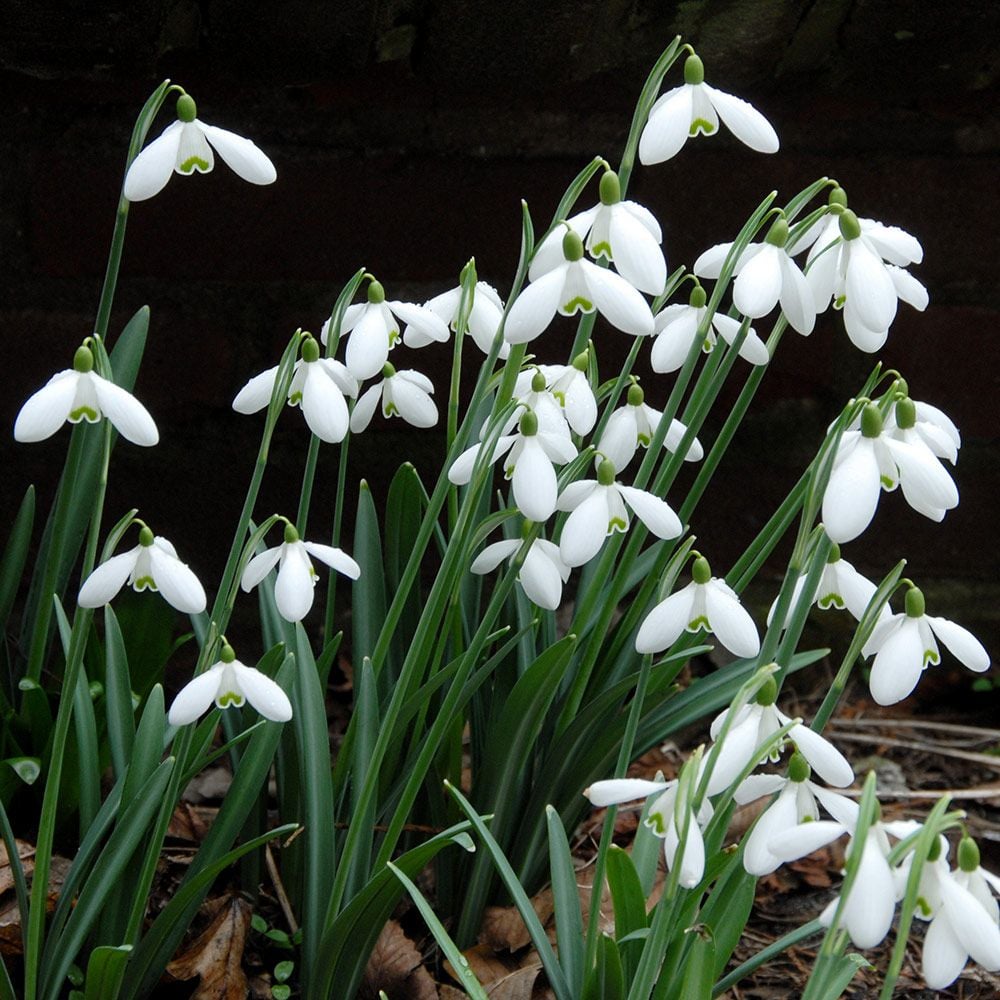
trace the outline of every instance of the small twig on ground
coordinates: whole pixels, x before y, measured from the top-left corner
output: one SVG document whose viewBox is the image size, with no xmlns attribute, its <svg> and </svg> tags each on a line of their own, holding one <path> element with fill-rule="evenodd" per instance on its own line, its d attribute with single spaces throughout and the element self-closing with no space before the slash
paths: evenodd
<svg viewBox="0 0 1000 1000">
<path fill-rule="evenodd" d="M 265 855 L 266 865 L 273 884 L 278 901 L 290 930 L 293 935 L 297 932 L 298 926 L 272 853 L 270 845 L 265 845 Z"/>
</svg>

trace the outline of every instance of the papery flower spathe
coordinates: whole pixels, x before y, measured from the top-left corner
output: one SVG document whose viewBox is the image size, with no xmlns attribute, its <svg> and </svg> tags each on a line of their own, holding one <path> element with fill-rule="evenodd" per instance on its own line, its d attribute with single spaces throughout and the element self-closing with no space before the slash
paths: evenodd
<svg viewBox="0 0 1000 1000">
<path fill-rule="evenodd" d="M 740 312 L 751 318 L 764 317 L 779 303 L 790 326 L 802 335 L 809 335 L 815 326 L 816 306 L 812 290 L 804 275 L 787 251 L 789 227 L 784 217 L 778 217 L 772 225 L 764 242 L 748 245 L 738 258 L 734 270 L 733 303 Z M 695 261 L 693 269 L 698 277 L 718 278 L 733 243 L 716 245 L 705 252 Z"/>
<path fill-rule="evenodd" d="M 650 335 L 653 331 L 653 317 L 648 304 L 639 292 L 621 276 L 583 258 L 583 246 L 580 236 L 569 228 L 562 238 L 563 260 L 559 265 L 541 275 L 520 293 L 509 310 L 504 328 L 504 337 L 510 343 L 525 343 L 535 339 L 550 324 L 557 310 L 561 315 L 572 316 L 577 312 L 590 313 L 597 310 L 617 329 L 638 336 Z"/>
<path fill-rule="evenodd" d="M 685 84 L 663 94 L 652 106 L 641 136 L 638 150 L 640 162 L 647 166 L 662 162 L 677 154 L 689 137 L 701 134 L 711 135 L 718 131 L 720 118 L 737 139 L 758 152 L 773 153 L 779 149 L 778 136 L 766 118 L 747 102 L 704 84 L 704 67 L 700 58 L 693 54 L 686 59 L 684 69 Z"/>
<path fill-rule="evenodd" d="M 381 372 L 387 360 L 391 346 L 400 338 L 399 320 L 421 335 L 423 343 L 447 341 L 449 336 L 448 323 L 426 306 L 394 300 L 386 301 L 384 288 L 378 281 L 371 279 L 367 291 L 367 302 L 350 305 L 344 314 L 340 335 L 349 335 L 345 357 L 347 371 L 358 380 L 368 379 Z M 324 344 L 328 342 L 329 324 L 328 320 L 321 330 L 321 339 Z"/>
<path fill-rule="evenodd" d="M 430 428 L 438 422 L 438 410 L 431 396 L 434 390 L 431 380 L 416 370 L 396 370 L 388 361 L 383 368 L 383 380 L 365 391 L 358 400 L 351 415 L 350 426 L 353 433 L 360 433 L 368 426 L 380 401 L 383 417 L 398 416 L 416 428 Z"/>
<path fill-rule="evenodd" d="M 21 407 L 15 422 L 14 435 L 17 442 L 28 443 L 42 441 L 54 434 L 66 421 L 74 424 L 83 421 L 95 423 L 105 416 L 120 434 L 132 443 L 146 447 L 158 444 L 159 436 L 155 423 L 146 408 L 129 392 L 93 371 L 94 359 L 92 350 L 85 344 L 75 351 L 73 367 L 53 375 L 45 386 L 34 393 Z"/>
<path fill-rule="evenodd" d="M 506 456 L 504 463 L 505 477 L 511 480 L 514 502 L 528 520 L 542 523 L 555 512 L 558 489 L 557 479 L 553 463 L 564 464 L 577 456 L 577 450 L 566 430 L 565 435 L 544 429 L 534 411 L 527 411 L 520 416 L 517 434 L 500 436 L 495 446 L 489 463 Z M 482 444 L 476 444 L 459 455 L 448 470 L 448 480 L 455 485 L 463 485 L 469 482 Z"/>
<path fill-rule="evenodd" d="M 596 449 L 612 463 L 617 473 L 628 466 L 639 447 L 648 447 L 656 434 L 663 413 L 645 403 L 642 387 L 634 383 L 628 391 L 626 404 L 613 412 L 609 418 Z M 688 429 L 680 420 L 672 419 L 663 441 L 663 447 L 671 453 L 675 453 Z M 695 437 L 687 448 L 684 460 L 689 462 L 701 460 L 704 454 L 703 447 Z"/>
<path fill-rule="evenodd" d="M 636 637 L 635 646 L 638 653 L 657 653 L 669 647 L 685 631 L 696 633 L 702 628 L 715 634 L 723 646 L 739 657 L 753 657 L 760 651 L 759 635 L 752 619 L 740 603 L 738 595 L 723 580 L 713 577 L 707 560 L 699 555 L 692 567 L 693 581 L 681 590 L 668 596 L 651 610 L 642 623 Z"/>
<path fill-rule="evenodd" d="M 142 525 L 138 545 L 129 551 L 112 557 L 94 569 L 83 584 L 78 595 L 78 605 L 87 608 L 97 608 L 110 602 L 127 582 L 137 593 L 147 589 L 158 591 L 171 606 L 185 614 L 197 614 L 205 611 L 207 602 L 204 589 L 191 569 L 179 560 L 174 546 L 162 536 L 155 536 L 146 525 Z"/>
<path fill-rule="evenodd" d="M 704 323 L 707 312 L 707 294 L 698 284 L 692 291 L 687 305 L 680 303 L 671 304 L 655 316 L 654 338 L 650 358 L 652 369 L 659 373 L 670 373 L 681 368 Z M 742 325 L 738 320 L 716 310 L 712 315 L 702 342 L 703 351 L 709 352 L 716 346 L 716 333 L 729 345 L 735 344 Z M 766 365 L 771 358 L 765 343 L 750 326 L 738 350 L 740 357 L 754 365 Z"/>
<path fill-rule="evenodd" d="M 214 166 L 213 147 L 232 170 L 246 181 L 259 185 L 272 184 L 276 178 L 276 171 L 270 159 L 250 140 L 223 129 L 198 121 L 195 101 L 186 93 L 178 98 L 176 108 L 178 120 L 169 125 L 160 136 L 143 149 L 133 161 L 125 177 L 123 193 L 128 200 L 134 202 L 151 198 L 162 190 L 174 172 L 185 175 L 210 172 Z"/>
<path fill-rule="evenodd" d="M 922 514 L 938 521 L 959 502 L 957 487 L 934 453 L 919 439 L 903 440 L 884 431 L 883 419 L 876 404 L 869 403 L 862 409 L 859 429 L 846 429 L 842 435 L 823 499 L 822 518 L 826 532 L 834 542 L 843 543 L 854 539 L 866 529 L 874 516 L 882 489 L 893 491 L 898 484 L 909 505 Z M 903 411 L 897 402 L 896 420 L 898 425 Z"/>
<path fill-rule="evenodd" d="M 356 397 L 358 390 L 357 381 L 351 376 L 343 364 L 331 358 L 320 358 L 319 346 L 313 337 L 306 335 L 302 342 L 300 358 L 295 364 L 288 390 L 288 402 L 292 407 L 301 406 L 302 412 L 311 431 L 326 443 L 338 443 L 344 439 L 348 430 L 350 417 L 345 397 Z M 236 413 L 249 414 L 257 412 L 269 404 L 280 365 L 253 377 L 236 396 L 232 405 Z"/>
<path fill-rule="evenodd" d="M 863 657 L 875 656 L 870 675 L 870 690 L 875 701 L 881 705 L 895 704 L 908 696 L 915 688 L 925 667 L 941 662 L 937 639 L 941 640 L 949 651 L 967 667 L 976 672 L 984 672 L 990 667 L 990 658 L 982 644 L 966 629 L 948 619 L 926 615 L 924 596 L 918 588 L 910 587 L 906 595 L 906 609 L 904 613 L 891 615 L 877 625 L 862 650 Z"/>
<path fill-rule="evenodd" d="M 602 175 L 600 186 L 600 204 L 569 218 L 565 223 L 584 240 L 587 252 L 595 259 L 603 257 L 613 263 L 623 278 L 636 288 L 654 296 L 663 292 L 668 271 L 661 247 L 663 231 L 650 211 L 638 203 L 621 199 L 621 187 L 617 174 L 609 170 Z M 563 262 L 562 233 L 556 228 L 536 248 L 529 271 L 529 279 L 533 281 Z"/>
<path fill-rule="evenodd" d="M 236 659 L 233 649 L 226 643 L 222 648 L 219 661 L 194 678 L 177 694 L 168 712 L 168 722 L 176 727 L 196 721 L 214 703 L 221 711 L 231 706 L 239 709 L 246 701 L 263 716 L 271 721 L 286 722 L 292 718 L 292 706 L 286 694 L 276 682 L 255 668 L 247 666 Z"/>
<path fill-rule="evenodd" d="M 503 318 L 504 305 L 496 290 L 486 282 L 477 281 L 474 287 L 471 309 L 468 320 L 468 332 L 479 349 L 485 354 L 489 354 Z M 436 296 L 424 303 L 424 307 L 437 315 L 454 331 L 461 303 L 462 286 L 459 286 Z M 407 346 L 415 348 L 424 346 L 435 341 L 424 329 L 408 326 L 403 332 L 403 341 Z M 498 358 L 504 361 L 510 354 L 510 344 L 501 339 Z"/>
<path fill-rule="evenodd" d="M 572 569 L 561 559 L 559 547 L 550 541 L 536 537 L 531 543 L 519 571 L 517 579 L 528 598 L 540 607 L 554 612 L 561 603 L 563 585 L 568 581 Z M 523 539 L 505 539 L 485 547 L 471 564 L 470 572 L 481 575 L 493 571 L 506 559 L 513 561 L 523 543 Z M 526 530 L 531 522 L 525 522 Z"/>
<path fill-rule="evenodd" d="M 302 620 L 313 605 L 314 590 L 318 577 L 310 558 L 312 556 L 352 580 L 359 579 L 361 572 L 359 564 L 339 548 L 301 540 L 294 526 L 286 521 L 283 543 L 256 555 L 249 561 L 242 575 L 241 587 L 247 593 L 260 583 L 274 566 L 279 566 L 274 589 L 275 601 L 279 612 L 286 621 L 295 622 Z"/>
<path fill-rule="evenodd" d="M 598 478 L 594 480 L 581 480 L 569 484 L 558 498 L 557 509 L 571 512 L 563 526 L 560 538 L 560 553 L 564 562 L 571 567 L 583 565 L 596 555 L 606 538 L 615 532 L 625 532 L 629 526 L 628 508 L 632 509 L 646 527 L 659 538 L 667 539 L 679 537 L 684 529 L 675 512 L 665 501 L 643 490 L 621 484 L 615 480 L 615 466 L 604 458 L 598 466 Z"/>
</svg>

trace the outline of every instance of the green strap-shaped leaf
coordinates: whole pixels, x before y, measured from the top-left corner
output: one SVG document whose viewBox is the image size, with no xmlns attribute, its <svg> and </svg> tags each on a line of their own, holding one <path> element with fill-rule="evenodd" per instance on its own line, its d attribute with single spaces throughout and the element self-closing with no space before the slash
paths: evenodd
<svg viewBox="0 0 1000 1000">
<path fill-rule="evenodd" d="M 575 996 L 582 991 L 584 980 L 584 935 L 581 903 L 575 869 L 565 831 L 557 811 L 550 806 L 546 810 L 546 819 L 548 832 L 551 880 L 556 925 L 558 953 L 571 993 Z"/>
<path fill-rule="evenodd" d="M 130 945 L 114 946 L 99 946 L 92 951 L 88 962 L 85 983 L 85 1000 L 116 1000 L 124 977 L 125 968 L 132 949 Z"/>
<path fill-rule="evenodd" d="M 383 566 L 383 556 L 378 517 L 371 491 L 364 479 L 360 485 L 355 526 L 353 556 L 361 569 L 360 577 L 352 583 L 352 650 L 356 662 L 372 653 L 386 613 L 386 576 Z"/>
<path fill-rule="evenodd" d="M 0 563 L 0 629 L 5 628 L 10 611 L 20 587 L 22 575 L 31 539 L 35 510 L 35 493 L 34 486 L 29 486 L 23 498 L 11 529 Z"/>
<path fill-rule="evenodd" d="M 618 945 L 610 936 L 602 934 L 598 941 L 595 967 L 590 972 L 583 995 L 583 1000 L 624 1000 L 626 995 L 624 971 Z"/>
</svg>

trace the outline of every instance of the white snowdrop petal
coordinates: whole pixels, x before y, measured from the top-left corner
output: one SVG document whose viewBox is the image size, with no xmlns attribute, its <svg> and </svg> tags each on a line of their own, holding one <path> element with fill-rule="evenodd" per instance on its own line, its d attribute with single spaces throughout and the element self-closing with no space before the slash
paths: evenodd
<svg viewBox="0 0 1000 1000">
<path fill-rule="evenodd" d="M 889 226 L 863 218 L 860 223 L 863 236 L 885 260 L 894 265 L 903 266 L 921 262 L 923 258 L 923 251 L 920 243 L 914 236 L 899 227 Z"/>
<path fill-rule="evenodd" d="M 692 609 L 696 592 L 694 582 L 681 590 L 669 596 L 653 608 L 643 621 L 636 636 L 635 646 L 638 653 L 657 653 L 669 647 L 681 634 L 690 622 Z"/>
<path fill-rule="evenodd" d="M 664 290 L 667 274 L 666 262 L 658 241 L 643 223 L 620 204 L 611 215 L 610 230 L 611 243 L 614 253 L 614 264 L 619 273 L 629 282 L 638 289 L 652 295 L 658 295 Z"/>
<path fill-rule="evenodd" d="M 973 895 L 953 878 L 947 877 L 941 881 L 942 905 L 951 928 L 972 959 L 988 971 L 997 971 L 1000 967 L 1000 928 Z"/>
<path fill-rule="evenodd" d="M 392 301 L 387 304 L 392 312 L 412 330 L 418 332 L 426 343 L 431 341 L 443 343 L 449 339 L 449 328 L 447 323 L 431 309 L 421 305 L 399 301 Z"/>
<path fill-rule="evenodd" d="M 782 861 L 770 852 L 768 845 L 775 835 L 784 830 L 794 828 L 797 815 L 794 786 L 790 781 L 782 790 L 778 797 L 759 818 L 744 845 L 744 868 L 750 875 L 761 876 L 775 872 Z"/>
<path fill-rule="evenodd" d="M 739 602 L 716 585 L 718 581 L 710 580 L 704 587 L 705 604 L 711 630 L 725 647 L 739 657 L 754 657 L 761 650 L 758 632 L 752 618 Z"/>
<path fill-rule="evenodd" d="M 846 303 L 843 310 L 843 318 L 845 329 L 851 342 L 859 349 L 867 353 L 875 353 L 883 348 L 888 338 L 888 327 L 877 329 L 871 329 L 863 322 L 853 301 L 849 299 Z"/>
<path fill-rule="evenodd" d="M 473 561 L 469 568 L 471 572 L 480 575 L 486 574 L 494 570 L 507 558 L 517 552 L 521 544 L 520 539 L 506 539 L 487 546 Z"/>
<path fill-rule="evenodd" d="M 510 344 L 525 343 L 535 339 L 551 322 L 560 303 L 567 275 L 567 261 L 544 274 L 521 291 L 508 313 L 504 326 L 504 340 Z"/>
<path fill-rule="evenodd" d="M 38 390 L 23 404 L 15 422 L 14 437 L 18 442 L 31 443 L 47 439 L 58 430 L 67 419 L 73 404 L 79 377 L 75 371 L 68 370 L 54 375 L 45 386 Z"/>
<path fill-rule="evenodd" d="M 809 335 L 815 327 L 816 307 L 813 293 L 804 275 L 784 250 L 778 252 L 782 278 L 781 293 L 779 299 L 783 311 L 790 325 L 800 334 Z"/>
<path fill-rule="evenodd" d="M 539 549 L 536 541 L 529 549 L 520 571 L 519 578 L 522 588 L 529 599 L 542 608 L 552 611 L 557 609 L 561 600 L 563 582 L 558 568 Z"/>
<path fill-rule="evenodd" d="M 853 783 L 855 777 L 852 767 L 842 753 L 820 734 L 799 723 L 791 729 L 788 735 L 812 769 L 829 784 L 835 787 L 847 787 Z"/>
<path fill-rule="evenodd" d="M 833 469 L 823 498 L 822 519 L 826 532 L 834 542 L 843 543 L 854 539 L 866 529 L 874 516 L 881 489 L 879 470 L 874 450 L 868 438 L 858 442 Z"/>
<path fill-rule="evenodd" d="M 609 532 L 609 512 L 607 500 L 607 488 L 598 487 L 591 492 L 572 512 L 563 526 L 560 538 L 560 556 L 567 566 L 574 567 L 581 566 L 590 561 L 600 550 Z"/>
<path fill-rule="evenodd" d="M 316 579 L 304 547 L 301 542 L 283 544 L 285 552 L 281 561 L 274 590 L 275 600 L 279 613 L 286 621 L 293 622 L 301 621 L 312 607 Z"/>
<path fill-rule="evenodd" d="M 712 104 L 725 125 L 741 142 L 758 152 L 765 153 L 776 153 L 779 148 L 779 139 L 774 129 L 765 117 L 746 101 L 718 90 L 702 82 L 701 87 L 707 93 Z"/>
<path fill-rule="evenodd" d="M 97 608 L 110 602 L 123 586 L 134 568 L 140 553 L 140 547 L 138 546 L 129 551 L 112 557 L 94 569 L 81 587 L 77 601 L 80 606 L 86 608 Z"/>
<path fill-rule="evenodd" d="M 856 880 L 844 906 L 843 919 L 852 940 L 857 947 L 866 948 L 875 947 L 883 940 L 890 930 L 895 907 L 895 886 L 889 865 L 877 842 L 875 831 L 868 831 Z"/>
<path fill-rule="evenodd" d="M 807 783 L 815 797 L 837 823 L 841 824 L 846 829 L 853 829 L 856 825 L 860 809 L 858 802 L 823 787 L 813 782 Z"/>
<path fill-rule="evenodd" d="M 557 510 L 564 511 L 573 511 L 598 488 L 598 480 L 577 480 L 567 485 L 559 496 L 557 502 Z"/>
<path fill-rule="evenodd" d="M 782 286 L 781 265 L 777 255 L 782 252 L 775 246 L 768 244 L 741 269 L 734 283 L 733 302 L 744 315 L 754 318 L 764 316 L 772 310 L 778 301 Z"/>
<path fill-rule="evenodd" d="M 850 563 L 842 559 L 835 563 L 838 588 L 840 594 L 848 611 L 859 621 L 862 617 L 877 589 L 874 583 L 861 575 Z M 882 615 L 889 613 L 887 604 L 883 608 Z"/>
<path fill-rule="evenodd" d="M 306 551 L 315 558 L 336 571 L 352 580 L 357 580 L 361 575 L 361 569 L 358 563 L 350 556 L 338 547 L 306 541 L 302 543 Z"/>
<path fill-rule="evenodd" d="M 946 469 L 927 447 L 893 439 L 885 438 L 885 445 L 899 469 L 900 485 L 908 502 L 915 500 L 923 505 L 935 508 L 951 509 L 957 506 L 959 500 L 957 487 Z"/>
<path fill-rule="evenodd" d="M 382 382 L 372 386 L 360 396 L 350 414 L 349 428 L 353 434 L 361 433 L 368 427 L 381 400 L 383 387 Z"/>
<path fill-rule="evenodd" d="M 767 846 L 768 850 L 783 863 L 799 859 L 831 843 L 847 831 L 841 823 L 824 820 L 817 820 L 797 825 L 773 836 Z"/>
<path fill-rule="evenodd" d="M 702 832 L 693 815 L 687 825 L 687 837 L 683 844 L 683 852 L 681 860 L 678 881 L 680 885 L 686 888 L 693 888 L 699 884 L 704 877 L 705 861 L 705 850 Z"/>
<path fill-rule="evenodd" d="M 177 610 L 187 614 L 198 614 L 205 611 L 207 603 L 205 591 L 194 572 L 187 565 L 155 545 L 148 547 L 152 575 L 158 590 L 166 601 Z"/>
<path fill-rule="evenodd" d="M 587 286 L 597 308 L 606 319 L 619 330 L 637 336 L 647 336 L 653 334 L 654 320 L 648 304 L 641 294 L 621 276 L 582 259 L 581 263 Z"/>
<path fill-rule="evenodd" d="M 634 456 L 638 446 L 637 430 L 633 407 L 625 406 L 613 412 L 606 424 L 596 450 L 613 464 L 616 474 L 626 468 Z"/>
<path fill-rule="evenodd" d="M 968 950 L 961 944 L 953 931 L 947 918 L 943 913 L 939 913 L 932 919 L 925 932 L 922 957 L 922 972 L 928 987 L 937 990 L 943 989 L 955 981 L 967 963 L 969 956 Z"/>
<path fill-rule="evenodd" d="M 647 528 L 658 537 L 664 539 L 676 538 L 682 533 L 683 527 L 676 514 L 667 502 L 645 491 L 626 486 L 618 486 L 621 495 Z"/>
<path fill-rule="evenodd" d="M 560 223 L 538 244 L 532 256 L 528 274 L 529 280 L 533 282 L 543 275 L 564 263 L 563 242 L 567 225 L 583 240 L 587 239 L 588 234 L 602 206 L 598 204 L 565 220 L 565 225 Z"/>
<path fill-rule="evenodd" d="M 392 380 L 392 398 L 400 416 L 408 423 L 417 428 L 430 428 L 438 422 L 438 412 L 434 402 L 427 390 L 415 383 L 404 378 L 402 373 L 398 373 Z"/>
<path fill-rule="evenodd" d="M 887 638 L 876 655 L 870 673 L 870 688 L 873 699 L 880 705 L 892 705 L 906 698 L 916 687 L 924 667 L 924 647 L 915 619 L 908 619 Z"/>
<path fill-rule="evenodd" d="M 235 660 L 232 665 L 239 686 L 250 705 L 266 718 L 276 722 L 288 722 L 292 717 L 292 706 L 284 690 L 273 680 L 257 669 L 245 665 Z"/>
<path fill-rule="evenodd" d="M 654 103 L 640 137 L 638 152 L 640 162 L 646 166 L 665 161 L 678 153 L 688 138 L 693 109 L 692 86 L 685 84 L 667 92 Z"/>
<path fill-rule="evenodd" d="M 540 449 L 551 462 L 558 464 L 565 464 L 576 458 L 578 453 L 576 448 L 570 438 L 540 430 L 535 436 Z"/>
<path fill-rule="evenodd" d="M 859 239 L 849 241 L 849 253 L 845 289 L 847 298 L 867 329 L 878 331 L 887 329 L 895 316 L 897 300 L 894 286 L 881 259 Z"/>
<path fill-rule="evenodd" d="M 376 305 L 369 304 L 352 330 L 348 339 L 345 357 L 347 369 L 354 378 L 362 381 L 380 374 L 387 360 L 390 346 L 389 333 L 382 314 Z"/>
<path fill-rule="evenodd" d="M 349 415 L 346 402 L 340 390 L 320 366 L 316 363 L 304 363 L 306 373 L 302 393 L 301 406 L 305 419 L 311 431 L 322 440 L 328 443 L 339 443 L 346 436 L 349 426 Z"/>
<path fill-rule="evenodd" d="M 253 184 L 264 185 L 273 183 L 276 178 L 276 170 L 271 160 L 251 140 L 219 127 L 198 123 L 208 140 L 229 167 L 241 178 Z"/>
<path fill-rule="evenodd" d="M 582 792 L 595 807 L 602 807 L 634 801 L 645 798 L 655 793 L 663 791 L 667 786 L 666 782 L 641 779 L 609 779 L 595 782 Z"/>
<path fill-rule="evenodd" d="M 729 787 L 752 758 L 757 745 L 758 717 L 750 716 L 731 727 L 719 747 L 707 788 L 707 795 L 715 795 Z"/>
<path fill-rule="evenodd" d="M 244 414 L 251 414 L 257 412 L 269 404 L 272 395 L 279 366 L 275 366 L 250 379 L 233 400 L 232 407 L 235 411 Z"/>
<path fill-rule="evenodd" d="M 159 137 L 145 147 L 136 157 L 130 166 L 125 178 L 123 189 L 124 195 L 131 203 L 151 198 L 161 191 L 170 178 L 177 161 L 181 137 L 182 122 L 176 121 L 170 124 Z"/>
<path fill-rule="evenodd" d="M 159 440 L 159 434 L 152 417 L 143 405 L 130 393 L 124 389 L 94 373 L 89 373 L 102 412 L 125 438 L 135 444 L 147 447 L 156 445 Z"/>
<path fill-rule="evenodd" d="M 194 678 L 180 690 L 172 703 L 168 712 L 168 721 L 170 725 L 177 726 L 185 725 L 195 721 L 210 708 L 216 696 L 223 667 L 222 663 L 218 663 Z"/>
<path fill-rule="evenodd" d="M 247 593 L 260 583 L 278 562 L 281 552 L 280 547 L 274 547 L 256 555 L 248 562 L 241 579 L 241 588 Z"/>
<path fill-rule="evenodd" d="M 653 237 L 657 244 L 662 244 L 662 232 L 659 222 L 651 211 L 639 203 L 624 199 L 620 204 L 623 210 L 639 221 Z"/>
<path fill-rule="evenodd" d="M 514 501 L 525 517 L 532 521 L 543 522 L 555 512 L 557 496 L 557 480 L 554 468 L 538 442 L 532 438 L 527 438 L 523 449 L 517 459 L 511 479 Z"/>
<path fill-rule="evenodd" d="M 764 796 L 768 796 L 781 789 L 785 786 L 786 780 L 783 776 L 775 774 L 754 774 L 749 776 L 735 789 L 733 797 L 737 804 L 742 805 L 752 802 Z"/>
<path fill-rule="evenodd" d="M 925 616 L 933 632 L 952 654 L 971 670 L 978 672 L 985 672 L 990 667 L 990 657 L 982 643 L 967 629 L 947 619 L 939 617 Z"/>
<path fill-rule="evenodd" d="M 890 277 L 898 298 L 920 311 L 924 311 L 929 303 L 929 295 L 926 287 L 906 270 L 892 265 L 886 265 L 886 269 Z"/>
</svg>

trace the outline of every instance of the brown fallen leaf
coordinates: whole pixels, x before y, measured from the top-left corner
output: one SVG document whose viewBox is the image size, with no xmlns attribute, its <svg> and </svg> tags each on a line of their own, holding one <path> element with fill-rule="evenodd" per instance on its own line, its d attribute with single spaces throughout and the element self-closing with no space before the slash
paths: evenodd
<svg viewBox="0 0 1000 1000">
<path fill-rule="evenodd" d="M 14 887 L 13 871 L 5 845 L 0 841 L 0 895 Z M 30 843 L 15 839 L 17 853 L 26 876 L 30 875 L 34 865 L 35 846 Z"/>
<path fill-rule="evenodd" d="M 478 940 L 496 951 L 506 950 L 510 952 L 518 951 L 530 943 L 530 935 L 516 907 L 503 907 L 491 906 L 486 909 Z M 554 906 L 551 889 L 545 889 L 535 895 L 531 900 L 532 906 L 540 921 L 545 926 L 553 916 Z"/>
<path fill-rule="evenodd" d="M 242 966 L 244 948 L 253 908 L 243 897 L 234 892 L 216 902 L 217 910 L 211 923 L 186 951 L 168 964 L 166 971 L 180 981 L 200 977 L 200 984 L 190 1000 L 245 1000 L 249 989 L 249 983 Z"/>
<path fill-rule="evenodd" d="M 205 810 L 196 808 L 186 801 L 180 801 L 170 818 L 167 835 L 176 839 L 200 843 L 204 838 L 209 826 L 202 814 Z M 212 814 L 218 811 L 213 809 Z"/>
<path fill-rule="evenodd" d="M 438 992 L 428 971 L 423 964 L 423 956 L 414 943 L 407 936 L 398 922 L 390 920 L 382 929 L 367 964 L 358 998 L 376 1000 L 381 989 L 394 1000 L 438 1000 Z"/>
<path fill-rule="evenodd" d="M 23 948 L 20 915 L 16 897 L 12 892 L 9 898 L 0 903 L 0 954 L 7 956 L 22 954 Z M 71 866 L 71 861 L 56 855 L 51 859 L 46 908 L 47 913 L 52 912 L 58 900 L 62 886 Z M 33 856 L 24 867 L 29 889 L 32 881 Z M 19 855 L 21 850 L 21 842 L 18 842 Z"/>
<path fill-rule="evenodd" d="M 486 986 L 487 995 L 493 1000 L 531 1000 L 534 995 L 534 986 L 541 970 L 540 964 L 530 967 L 521 968 Z"/>
</svg>

